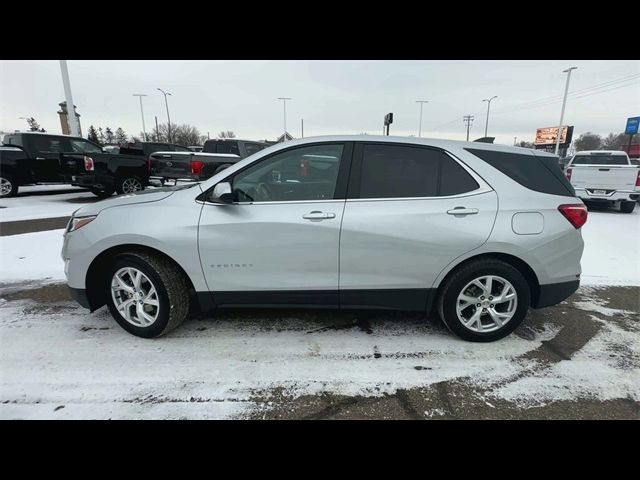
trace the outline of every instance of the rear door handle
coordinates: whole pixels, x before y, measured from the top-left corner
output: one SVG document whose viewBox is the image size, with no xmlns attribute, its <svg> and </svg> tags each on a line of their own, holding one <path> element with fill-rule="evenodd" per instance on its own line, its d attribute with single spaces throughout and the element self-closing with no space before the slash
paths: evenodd
<svg viewBox="0 0 640 480">
<path fill-rule="evenodd" d="M 447 211 L 447 214 L 452 215 L 459 215 L 463 216 L 468 215 L 472 215 L 476 214 L 480 211 L 479 210 L 475 208 L 455 207 L 455 208 Z"/>
<path fill-rule="evenodd" d="M 303 218 L 309 220 L 318 220 L 331 219 L 335 218 L 335 213 L 329 212 L 313 211 L 311 212 L 303 215 Z"/>
</svg>

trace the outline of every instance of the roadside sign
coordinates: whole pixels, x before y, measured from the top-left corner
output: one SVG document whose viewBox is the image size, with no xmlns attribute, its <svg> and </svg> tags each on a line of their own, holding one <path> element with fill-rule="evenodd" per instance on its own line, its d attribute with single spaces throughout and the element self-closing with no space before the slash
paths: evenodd
<svg viewBox="0 0 640 480">
<path fill-rule="evenodd" d="M 384 120 L 384 125 L 387 126 L 393 123 L 393 113 L 389 113 L 385 115 Z"/>
<path fill-rule="evenodd" d="M 627 122 L 625 130 L 625 134 L 630 135 L 634 135 L 638 133 L 640 122 L 640 117 L 631 117 L 627 119 Z"/>
</svg>

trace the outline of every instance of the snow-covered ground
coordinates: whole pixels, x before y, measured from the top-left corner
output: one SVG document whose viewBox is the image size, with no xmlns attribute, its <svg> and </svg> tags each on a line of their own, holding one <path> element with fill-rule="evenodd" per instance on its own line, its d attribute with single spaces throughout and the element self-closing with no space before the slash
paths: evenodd
<svg viewBox="0 0 640 480">
<path fill-rule="evenodd" d="M 630 214 L 622 214 L 612 211 L 590 211 L 587 224 L 582 228 L 585 247 L 582 259 L 582 285 L 631 285 L 640 286 L 640 207 Z M 50 231 L 0 237 L 0 283 L 24 280 L 64 280 L 63 263 L 60 257 L 62 245 L 62 230 Z"/>
<path fill-rule="evenodd" d="M 20 187 L 18 197 L 0 199 L 0 222 L 69 216 L 76 210 L 88 202 L 97 200 L 96 196 L 85 190 L 67 185 L 40 185 Z M 72 193 L 57 193 L 70 190 Z"/>
</svg>

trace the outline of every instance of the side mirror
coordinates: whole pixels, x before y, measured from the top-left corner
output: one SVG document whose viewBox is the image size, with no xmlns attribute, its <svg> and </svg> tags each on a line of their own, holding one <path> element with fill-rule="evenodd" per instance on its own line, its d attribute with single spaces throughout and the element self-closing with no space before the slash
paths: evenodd
<svg viewBox="0 0 640 480">
<path fill-rule="evenodd" d="M 211 195 L 210 200 L 217 203 L 224 203 L 228 204 L 233 202 L 233 198 L 231 184 L 227 182 L 222 182 L 215 185 L 215 186 Z"/>
</svg>

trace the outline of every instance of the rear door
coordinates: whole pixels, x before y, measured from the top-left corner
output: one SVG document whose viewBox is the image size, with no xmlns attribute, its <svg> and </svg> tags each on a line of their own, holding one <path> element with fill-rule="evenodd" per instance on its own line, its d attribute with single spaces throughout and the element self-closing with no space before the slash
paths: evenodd
<svg viewBox="0 0 640 480">
<path fill-rule="evenodd" d="M 31 143 L 31 150 L 35 152 L 35 156 L 32 163 L 35 180 L 39 182 L 57 182 L 61 181 L 61 154 L 66 151 L 70 151 L 71 147 L 68 138 L 60 136 L 56 136 L 33 134 L 24 137 L 25 142 Z"/>
<path fill-rule="evenodd" d="M 342 225 L 340 244 L 340 304 L 344 307 L 372 306 L 418 310 L 424 310 L 437 276 L 451 261 L 485 242 L 489 235 L 497 213 L 497 195 L 479 176 L 444 151 L 420 146 L 384 143 L 365 143 L 356 145 Z"/>
</svg>

